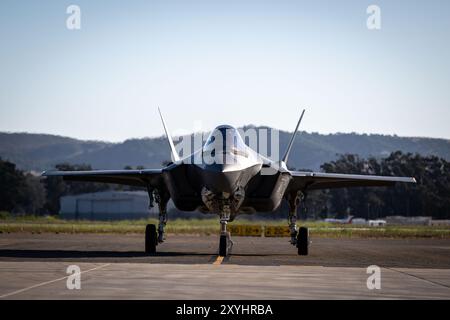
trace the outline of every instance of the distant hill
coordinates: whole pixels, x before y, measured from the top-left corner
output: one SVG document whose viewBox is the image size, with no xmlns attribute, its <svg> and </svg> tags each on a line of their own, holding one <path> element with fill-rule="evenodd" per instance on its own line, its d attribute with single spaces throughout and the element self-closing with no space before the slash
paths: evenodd
<svg viewBox="0 0 450 320">
<path fill-rule="evenodd" d="M 0 133 L 0 158 L 16 163 L 21 170 L 28 170 L 41 171 L 53 168 L 55 164 L 66 162 L 73 164 L 88 164 L 97 169 L 121 169 L 128 165 L 133 166 L 141 165 L 147 168 L 159 168 L 164 161 L 170 159 L 169 150 L 166 139 L 162 137 L 127 140 L 121 143 L 111 143 L 99 141 L 85 141 L 59 136 L 44 134 L 12 133 Z M 450 140 L 430 138 L 402 137 L 373 134 L 345 134 L 341 133 L 324 135 L 323 134 L 302 132 L 298 135 L 290 156 L 289 167 L 318 170 L 322 163 L 336 159 L 336 155 L 348 153 L 357 154 L 363 157 L 373 156 L 378 157 L 386 157 L 390 152 L 398 150 L 426 155 L 436 155 L 450 161 Z M 280 132 L 280 153 L 283 153 L 291 134 L 287 132 Z"/>
</svg>

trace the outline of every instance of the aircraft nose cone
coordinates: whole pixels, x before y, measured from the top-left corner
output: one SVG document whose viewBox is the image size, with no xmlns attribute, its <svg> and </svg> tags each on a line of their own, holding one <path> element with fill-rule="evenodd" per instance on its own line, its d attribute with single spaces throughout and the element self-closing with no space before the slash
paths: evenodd
<svg viewBox="0 0 450 320">
<path fill-rule="evenodd" d="M 227 165 L 215 165 L 207 170 L 203 170 L 203 181 L 207 189 L 215 193 L 220 193 L 225 192 L 231 194 L 235 192 L 239 185 L 240 177 L 240 171 L 228 171 Z"/>
</svg>

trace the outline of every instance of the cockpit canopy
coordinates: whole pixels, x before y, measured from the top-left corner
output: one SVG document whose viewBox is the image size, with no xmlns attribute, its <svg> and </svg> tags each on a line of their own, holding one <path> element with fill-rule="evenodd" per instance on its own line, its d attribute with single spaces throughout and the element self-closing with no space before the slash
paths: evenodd
<svg viewBox="0 0 450 320">
<path fill-rule="evenodd" d="M 231 158 L 240 157 L 248 157 L 247 147 L 237 129 L 231 126 L 227 125 L 223 125 L 215 128 L 211 133 L 203 146 L 203 152 L 204 156 L 208 155 L 220 161 L 227 161 L 223 158 L 231 156 Z"/>
</svg>

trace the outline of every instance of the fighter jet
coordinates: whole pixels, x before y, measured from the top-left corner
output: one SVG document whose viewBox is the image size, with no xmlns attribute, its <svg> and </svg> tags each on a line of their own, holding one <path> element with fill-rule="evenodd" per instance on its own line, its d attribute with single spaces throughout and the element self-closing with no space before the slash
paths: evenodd
<svg viewBox="0 0 450 320">
<path fill-rule="evenodd" d="M 148 191 L 150 206 L 156 201 L 159 211 L 159 221 L 158 228 L 152 224 L 146 225 L 145 236 L 145 252 L 155 255 L 157 245 L 165 241 L 164 231 L 167 221 L 167 204 L 171 198 L 176 208 L 182 211 L 199 211 L 218 215 L 220 224 L 219 256 L 228 256 L 232 243 L 227 227 L 227 223 L 234 220 L 239 214 L 257 212 L 272 212 L 278 208 L 284 198 L 289 205 L 288 222 L 290 233 L 290 243 L 297 248 L 298 255 L 307 255 L 310 243 L 308 227 L 297 227 L 297 209 L 304 201 L 309 191 L 321 189 L 351 187 L 392 186 L 396 183 L 416 183 L 415 178 L 408 177 L 379 176 L 297 171 L 289 170 L 287 166 L 288 158 L 305 111 L 302 112 L 283 157 L 278 162 L 263 156 L 245 144 L 242 137 L 237 129 L 228 125 L 222 125 L 215 128 L 210 134 L 202 148 L 181 159 L 159 108 L 158 109 L 171 152 L 173 161 L 161 169 L 125 170 L 59 171 L 45 171 L 42 175 L 46 177 L 60 177 L 68 181 L 89 181 L 145 187 Z"/>
</svg>

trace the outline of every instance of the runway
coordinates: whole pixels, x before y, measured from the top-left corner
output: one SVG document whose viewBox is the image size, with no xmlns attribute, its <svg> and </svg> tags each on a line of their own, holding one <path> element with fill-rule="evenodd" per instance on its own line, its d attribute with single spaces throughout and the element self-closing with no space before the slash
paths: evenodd
<svg viewBox="0 0 450 320">
<path fill-rule="evenodd" d="M 183 236 L 169 235 L 166 243 L 158 246 L 158 254 L 152 257 L 142 253 L 144 245 L 142 235 L 79 235 L 57 234 L 0 234 L 0 299 L 328 299 L 450 299 L 450 240 L 426 239 L 313 239 L 310 256 L 298 256 L 286 238 L 263 238 L 235 237 L 232 254 L 221 261 L 217 255 L 218 240 L 216 236 Z M 367 289 L 367 268 L 370 264 L 381 267 L 381 289 Z M 81 289 L 69 290 L 66 285 L 69 275 L 66 271 L 69 265 L 78 265 L 81 270 Z"/>
</svg>

